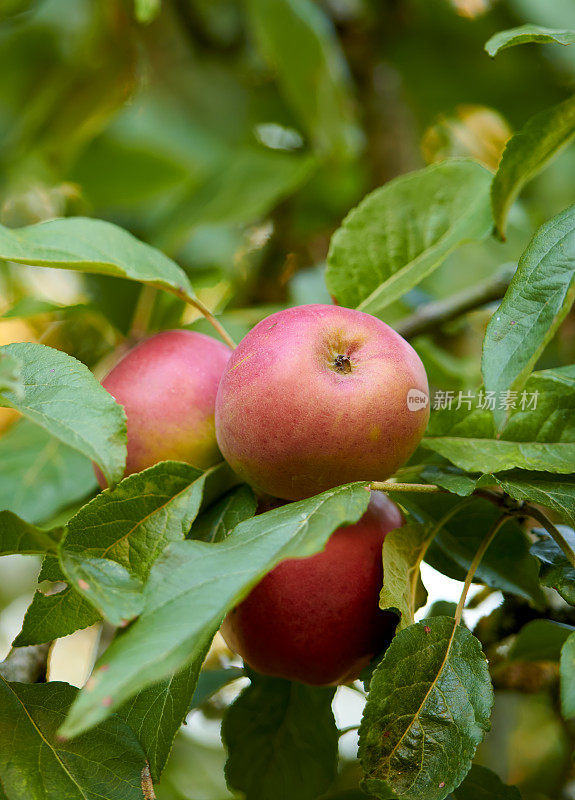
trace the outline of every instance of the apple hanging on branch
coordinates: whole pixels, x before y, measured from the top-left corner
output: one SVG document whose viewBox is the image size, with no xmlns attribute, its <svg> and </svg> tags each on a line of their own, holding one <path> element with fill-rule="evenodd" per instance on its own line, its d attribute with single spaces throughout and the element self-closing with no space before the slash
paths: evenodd
<svg viewBox="0 0 575 800">
<path fill-rule="evenodd" d="M 316 685 L 336 685 L 354 681 L 369 661 L 385 649 L 392 639 L 398 619 L 394 613 L 379 609 L 379 597 L 383 579 L 382 546 L 387 533 L 404 524 L 399 508 L 385 495 L 373 492 L 367 511 L 359 522 L 339 529 L 331 536 L 324 550 L 310 557 L 286 559 L 266 575 L 242 603 L 229 613 L 220 629 L 229 647 L 260 673 Z"/>
<path fill-rule="evenodd" d="M 233 469 L 256 489 L 286 500 L 300 500 L 339 485 L 359 480 L 380 481 L 390 477 L 412 454 L 422 437 L 429 418 L 428 384 L 424 366 L 413 348 L 389 326 L 369 314 L 347 308 L 325 305 L 306 305 L 274 313 L 254 327 L 237 347 L 225 368 L 216 398 L 216 433 L 220 450 Z"/>
<path fill-rule="evenodd" d="M 200 333 L 184 330 L 170 330 L 147 338 L 127 353 L 104 378 L 102 384 L 125 409 L 127 417 L 128 441 L 128 453 L 125 476 L 141 471 L 161 461 L 168 460 L 185 461 L 199 468 L 208 468 L 222 459 L 216 442 L 214 421 L 215 399 L 220 379 L 231 353 L 229 348 L 215 339 Z M 101 486 L 106 486 L 104 477 L 95 469 Z"/>
</svg>

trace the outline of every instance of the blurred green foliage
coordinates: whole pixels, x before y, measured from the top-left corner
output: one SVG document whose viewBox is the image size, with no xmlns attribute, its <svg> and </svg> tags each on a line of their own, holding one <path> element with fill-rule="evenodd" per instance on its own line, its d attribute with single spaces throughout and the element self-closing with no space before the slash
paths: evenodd
<svg viewBox="0 0 575 800">
<path fill-rule="evenodd" d="M 239 339 L 257 320 L 283 305 L 329 300 L 323 281 L 328 242 L 346 212 L 371 190 L 398 175 L 450 154 L 483 157 L 495 169 L 505 129 L 518 130 L 532 115 L 566 98 L 575 84 L 575 49 L 551 45 L 517 47 L 491 61 L 482 48 L 493 32 L 529 22 L 575 29 L 575 4 L 570 0 L 495 0 L 473 20 L 460 13 L 464 3 L 449 0 L 155 0 L 0 0 L 0 223 L 15 227 L 73 213 L 114 221 L 169 254 L 183 266 L 206 303 L 224 316 L 227 329 Z M 28 322 L 44 342 L 66 349 L 92 367 L 128 334 L 139 295 L 138 285 L 100 276 L 54 276 L 39 284 L 34 271 L 0 264 L 0 313 L 32 294 L 51 301 L 85 303 L 71 311 L 33 315 Z M 568 784 L 575 731 L 558 720 L 554 684 L 529 695 L 499 690 L 492 730 L 479 758 L 509 782 L 519 784 L 526 800 L 568 797 L 560 787 Z M 461 248 L 416 290 L 381 313 L 393 323 L 425 301 L 468 287 L 519 256 L 536 227 L 573 201 L 575 151 L 567 150 L 528 186 L 510 217 L 509 236 L 504 246 L 491 240 Z M 416 342 L 433 384 L 448 390 L 478 385 L 480 344 L 490 313 L 480 311 Z M 222 775 L 224 756 L 220 746 L 181 732 L 157 796 L 166 800 L 218 800 L 229 797 Z M 184 304 L 170 296 L 156 295 L 150 317 L 152 329 L 188 324 L 204 331 L 206 324 L 184 313 Z M 574 360 L 574 321 L 571 316 L 543 356 L 540 369 Z M 3 572 L 0 608 L 17 602 L 22 587 L 12 588 Z M 472 127 L 463 106 L 482 110 L 482 127 Z M 221 716 L 221 703 L 211 701 L 205 716 Z M 339 788 L 347 789 L 345 761 Z"/>
</svg>

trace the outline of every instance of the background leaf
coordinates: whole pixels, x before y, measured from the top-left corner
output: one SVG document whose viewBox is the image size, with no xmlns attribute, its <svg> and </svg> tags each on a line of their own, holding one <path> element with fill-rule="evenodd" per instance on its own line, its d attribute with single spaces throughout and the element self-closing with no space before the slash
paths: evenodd
<svg viewBox="0 0 575 800">
<path fill-rule="evenodd" d="M 55 551 L 62 534 L 62 529 L 43 530 L 31 525 L 9 511 L 0 511 L 0 555 L 15 554 L 42 554 L 48 551 Z"/>
<path fill-rule="evenodd" d="M 291 800 L 295 797 L 305 800 L 314 800 L 330 786 L 337 772 L 338 748 L 338 732 L 331 707 L 335 689 L 331 687 L 316 687 L 250 673 L 251 685 L 247 687 L 227 711 L 222 725 L 222 736 L 228 755 L 226 774 L 228 785 L 234 790 L 243 792 L 247 800 L 266 800 L 272 796 L 282 800 Z"/>
<path fill-rule="evenodd" d="M 236 526 L 241 522 L 252 517 L 256 513 L 257 503 L 253 490 L 248 485 L 243 485 L 232 490 L 218 500 L 202 513 L 195 521 L 190 532 L 190 538 L 208 542 L 216 542 L 223 541 Z"/>
<path fill-rule="evenodd" d="M 549 161 L 568 145 L 575 135 L 575 95 L 562 103 L 537 114 L 528 121 L 508 142 L 492 184 L 491 196 L 496 230 L 501 238 L 505 238 L 506 221 L 509 211 L 525 184 L 544 168 Z"/>
<path fill-rule="evenodd" d="M 485 50 L 492 58 L 499 52 L 510 47 L 522 44 L 555 42 L 564 45 L 575 44 L 575 31 L 567 30 L 556 30 L 535 25 L 531 25 L 527 24 L 522 26 L 498 32 L 491 37 L 485 45 Z"/>
<path fill-rule="evenodd" d="M 347 156 L 355 152 L 361 136 L 355 122 L 349 91 L 350 77 L 345 59 L 330 21 L 318 6 L 309 0 L 248 0 L 247 7 L 251 24 L 264 55 L 274 69 L 283 94 L 300 119 L 314 146 L 319 152 Z"/>
<path fill-rule="evenodd" d="M 2 350 L 22 362 L 22 377 L 25 388 L 24 396 L 20 398 L 13 392 L 3 392 L 0 401 L 19 411 L 31 420 L 46 429 L 49 433 L 80 452 L 97 463 L 110 483 L 114 483 L 121 479 L 125 468 L 126 456 L 126 419 L 124 410 L 98 382 L 87 367 L 66 354 L 41 344 L 22 343 L 5 346 Z"/>
<path fill-rule="evenodd" d="M 504 784 L 496 773 L 484 766 L 473 764 L 470 771 L 462 783 L 453 791 L 451 796 L 452 800 L 521 800 L 521 792 L 514 786 L 509 786 Z"/>
<path fill-rule="evenodd" d="M 546 532 L 539 530 L 540 540 L 531 546 L 531 553 L 538 558 L 541 563 L 540 581 L 542 585 L 555 589 L 568 604 L 575 605 L 575 570 L 561 549 L 556 543 Z M 564 538 L 569 544 L 575 554 L 575 531 L 567 526 L 557 526 Z"/>
<path fill-rule="evenodd" d="M 360 759 L 365 772 L 364 789 L 382 800 L 392 796 L 406 800 L 442 800 L 459 785 L 469 770 L 476 749 L 488 729 L 493 696 L 487 664 L 479 643 L 467 629 L 455 625 L 454 619 L 446 617 L 433 617 L 403 630 L 395 637 L 372 678 L 369 695 L 360 729 Z"/>
<path fill-rule="evenodd" d="M 328 289 L 342 305 L 377 314 L 433 272 L 451 252 L 466 241 L 481 239 L 490 232 L 492 221 L 488 198 L 491 174 L 478 163 L 464 159 L 451 159 L 395 179 L 368 195 L 345 219 L 331 240 L 326 277 Z"/>
<path fill-rule="evenodd" d="M 563 646 L 561 653 L 560 665 L 561 685 L 561 703 L 562 713 L 565 718 L 570 718 L 575 717 L 575 633 L 572 633 Z"/>
<path fill-rule="evenodd" d="M 462 506 L 460 497 L 445 495 L 409 495 L 403 492 L 401 498 L 394 496 L 395 500 L 405 506 L 416 519 L 437 524 L 457 505 L 461 506 L 436 535 L 425 556 L 425 561 L 443 574 L 456 580 L 463 581 L 475 554 L 487 531 L 495 522 L 501 512 L 488 501 L 478 498 Z M 515 594 L 539 605 L 543 603 L 544 597 L 539 586 L 537 560 L 529 553 L 530 541 L 516 520 L 510 520 L 502 527 L 486 552 L 476 572 L 476 581 L 480 581 L 491 587 Z"/>
<path fill-rule="evenodd" d="M 133 733 L 124 722 L 117 717 L 111 718 L 89 734 L 67 742 L 58 739 L 56 732 L 78 691 L 67 684 L 55 682 L 44 684 L 9 683 L 0 677 L 0 777 L 7 800 L 64 800 L 142 800 L 141 773 L 145 763 L 144 755 Z"/>
<path fill-rule="evenodd" d="M 507 655 L 508 661 L 559 661 L 562 646 L 575 629 L 571 626 L 544 619 L 536 619 L 526 624 L 516 637 Z"/>
</svg>

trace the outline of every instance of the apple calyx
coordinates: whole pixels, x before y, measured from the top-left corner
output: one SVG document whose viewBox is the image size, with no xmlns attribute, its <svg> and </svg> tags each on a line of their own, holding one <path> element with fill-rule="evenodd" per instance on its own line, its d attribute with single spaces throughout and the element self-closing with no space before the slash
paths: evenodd
<svg viewBox="0 0 575 800">
<path fill-rule="evenodd" d="M 333 366 L 335 371 L 341 374 L 348 374 L 352 371 L 352 367 L 351 362 L 349 356 L 343 354 L 339 354 L 335 356 L 333 362 Z"/>
</svg>

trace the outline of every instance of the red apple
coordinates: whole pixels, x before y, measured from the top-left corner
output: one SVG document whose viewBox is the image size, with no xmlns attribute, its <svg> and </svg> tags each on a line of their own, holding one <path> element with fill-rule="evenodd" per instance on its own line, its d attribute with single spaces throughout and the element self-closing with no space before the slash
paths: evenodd
<svg viewBox="0 0 575 800">
<path fill-rule="evenodd" d="M 216 402 L 216 433 L 221 452 L 237 473 L 259 490 L 283 499 L 296 500 L 312 496 L 335 486 L 358 480 L 383 480 L 393 474 L 413 453 L 424 433 L 429 418 L 428 385 L 424 368 L 416 352 L 402 337 L 377 318 L 363 312 L 330 305 L 305 305 L 275 313 L 255 326 L 235 350 L 223 374 Z"/>
<path fill-rule="evenodd" d="M 128 452 L 126 475 L 138 472 L 164 460 L 181 460 L 200 468 L 206 468 L 216 463 L 221 457 L 216 441 L 214 418 L 216 392 L 220 379 L 231 353 L 227 346 L 206 335 L 184 330 L 173 330 L 157 334 L 143 341 L 122 358 L 101 383 L 124 408 L 127 414 Z M 103 478 L 99 473 L 98 480 L 105 486 Z"/>
<path fill-rule="evenodd" d="M 338 530 L 332 535 L 323 551 L 307 558 L 285 560 L 273 569 L 225 619 L 221 631 L 230 648 L 242 656 L 249 665 L 260 673 L 316 685 L 335 685 L 353 681 L 374 656 L 378 655 L 391 641 L 397 622 L 395 614 L 379 609 L 379 596 L 383 581 L 382 544 L 387 533 L 403 524 L 398 507 L 383 494 L 373 493 L 368 510 L 358 523 Z"/>
</svg>

